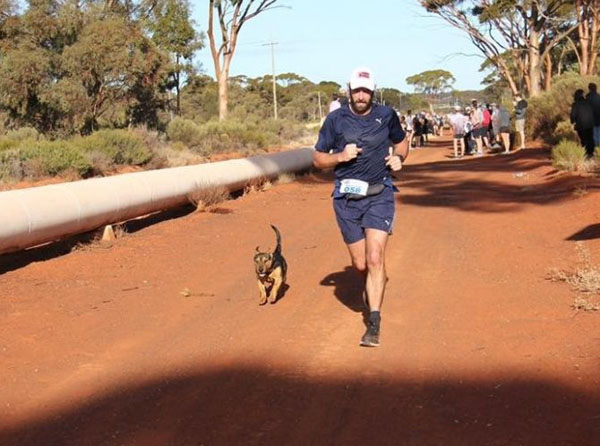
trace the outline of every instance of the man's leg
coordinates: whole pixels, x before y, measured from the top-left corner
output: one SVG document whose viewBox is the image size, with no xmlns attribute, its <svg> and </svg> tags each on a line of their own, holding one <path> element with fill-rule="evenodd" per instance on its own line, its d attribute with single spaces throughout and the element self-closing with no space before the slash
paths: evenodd
<svg viewBox="0 0 600 446">
<path fill-rule="evenodd" d="M 524 131 L 520 131 L 520 139 L 521 143 L 520 147 L 521 149 L 525 149 L 525 133 Z"/>
<path fill-rule="evenodd" d="M 367 266 L 366 289 L 368 300 L 370 313 L 367 321 L 367 328 L 360 342 L 360 346 L 371 347 L 375 347 L 379 346 L 379 339 L 381 316 L 380 312 L 387 280 L 384 263 L 385 257 L 385 248 L 388 236 L 388 232 L 375 229 L 366 228 L 366 260 Z"/>
<path fill-rule="evenodd" d="M 365 238 L 354 243 L 348 244 L 346 245 L 348 249 L 351 258 L 352 266 L 359 272 L 366 274 L 367 269 L 366 258 L 366 245 Z"/>
<path fill-rule="evenodd" d="M 370 311 L 380 311 L 383 299 L 386 281 L 387 279 L 385 269 L 385 249 L 388 237 L 388 233 L 377 229 L 368 228 L 365 230 L 366 236 L 366 262 L 367 266 L 366 289 L 369 299 L 369 303 Z"/>
<path fill-rule="evenodd" d="M 458 154 L 458 142 L 457 138 L 453 138 L 454 157 L 455 158 L 457 158 Z"/>
<path fill-rule="evenodd" d="M 476 140 L 477 152 L 478 155 L 482 155 L 483 153 L 483 144 L 481 136 L 478 136 L 474 139 Z"/>
<path fill-rule="evenodd" d="M 501 133 L 501 137 L 504 148 L 504 152 L 506 153 L 509 153 L 510 149 L 510 137 L 509 133 Z"/>
</svg>

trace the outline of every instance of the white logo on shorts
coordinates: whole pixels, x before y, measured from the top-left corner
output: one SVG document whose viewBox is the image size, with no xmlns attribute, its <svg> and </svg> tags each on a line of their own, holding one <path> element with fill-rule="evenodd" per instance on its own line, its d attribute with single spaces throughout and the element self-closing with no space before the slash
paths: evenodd
<svg viewBox="0 0 600 446">
<path fill-rule="evenodd" d="M 382 119 L 381 118 L 377 118 L 374 120 L 380 124 L 382 123 Z"/>
<path fill-rule="evenodd" d="M 391 225 L 390 224 L 389 220 L 385 219 L 384 221 L 387 226 Z"/>
</svg>

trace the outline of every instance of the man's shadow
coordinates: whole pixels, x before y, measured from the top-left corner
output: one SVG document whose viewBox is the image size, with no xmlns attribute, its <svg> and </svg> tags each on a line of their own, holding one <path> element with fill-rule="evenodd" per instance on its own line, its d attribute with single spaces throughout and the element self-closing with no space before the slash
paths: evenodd
<svg viewBox="0 0 600 446">
<path fill-rule="evenodd" d="M 365 275 L 360 273 L 348 265 L 343 271 L 335 272 L 328 275 L 319 283 L 323 286 L 331 286 L 335 287 L 334 292 L 335 296 L 341 303 L 354 312 L 358 313 L 362 313 L 363 321 L 366 325 L 369 315 L 369 311 L 363 301 L 363 294 L 365 290 Z"/>
</svg>

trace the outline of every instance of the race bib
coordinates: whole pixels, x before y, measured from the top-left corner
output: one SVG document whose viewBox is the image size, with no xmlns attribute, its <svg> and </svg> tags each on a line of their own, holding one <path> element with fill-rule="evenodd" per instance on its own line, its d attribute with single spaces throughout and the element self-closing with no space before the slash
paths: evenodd
<svg viewBox="0 0 600 446">
<path fill-rule="evenodd" d="M 364 181 L 353 179 L 345 179 L 341 181 L 340 189 L 340 193 L 345 194 L 354 194 L 364 196 L 366 196 L 368 191 L 369 183 Z"/>
</svg>

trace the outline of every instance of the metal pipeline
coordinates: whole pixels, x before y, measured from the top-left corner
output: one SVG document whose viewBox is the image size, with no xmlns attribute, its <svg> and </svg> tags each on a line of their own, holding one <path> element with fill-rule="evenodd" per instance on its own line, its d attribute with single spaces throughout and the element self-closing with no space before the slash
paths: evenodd
<svg viewBox="0 0 600 446">
<path fill-rule="evenodd" d="M 273 154 L 197 165 L 117 175 L 25 189 L 0 192 L 0 254 L 19 250 L 89 231 L 111 224 L 185 204 L 189 193 L 198 189 L 221 186 L 231 191 L 240 190 L 250 181 L 264 177 L 272 180 L 282 173 L 306 170 L 312 165 L 313 149 L 305 148 Z"/>
</svg>

